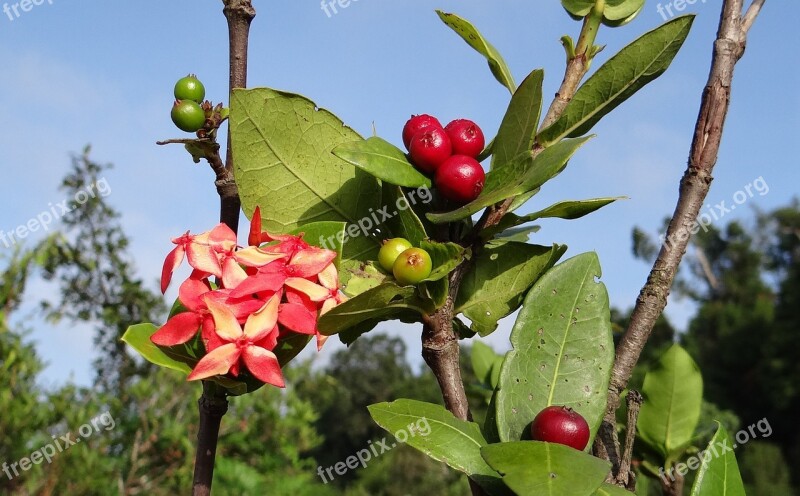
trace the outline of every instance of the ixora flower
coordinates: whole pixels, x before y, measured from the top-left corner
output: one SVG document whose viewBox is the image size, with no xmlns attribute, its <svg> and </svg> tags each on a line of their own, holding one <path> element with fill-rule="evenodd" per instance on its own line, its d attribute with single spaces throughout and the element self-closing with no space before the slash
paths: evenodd
<svg viewBox="0 0 800 496">
<path fill-rule="evenodd" d="M 256 208 L 251 225 L 247 247 L 238 247 L 235 233 L 226 225 L 220 224 L 210 231 L 195 236 L 188 232 L 172 241 L 176 246 L 167 256 L 162 271 L 162 293 L 169 286 L 174 272 L 185 259 L 194 270 L 188 279 L 181 284 L 178 298 L 183 307 L 150 337 L 156 346 L 169 347 L 189 343 L 200 334 L 205 353 L 200 359 L 188 379 L 197 380 L 222 375 L 238 377 L 242 363 L 252 376 L 263 382 L 282 387 L 284 383 L 279 363 L 274 351 L 279 341 L 294 334 L 316 336 L 319 350 L 327 338 L 320 333 L 317 326 L 318 317 L 347 299 L 341 292 L 337 269 L 334 263 L 336 252 L 308 245 L 300 235 L 275 235 L 261 231 L 261 212 Z M 210 277 L 215 277 L 218 286 L 211 284 Z"/>
</svg>

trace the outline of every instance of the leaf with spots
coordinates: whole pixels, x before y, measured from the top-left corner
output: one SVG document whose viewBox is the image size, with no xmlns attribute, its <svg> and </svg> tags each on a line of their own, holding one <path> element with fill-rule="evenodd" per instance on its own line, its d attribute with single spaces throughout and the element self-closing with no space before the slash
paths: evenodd
<svg viewBox="0 0 800 496">
<path fill-rule="evenodd" d="M 230 128 L 235 165 L 234 173 L 245 213 L 250 217 L 256 206 L 260 206 L 265 230 L 283 234 L 309 223 L 325 221 L 355 223 L 380 207 L 381 189 L 379 182 L 370 174 L 333 155 L 332 150 L 345 143 L 361 142 L 362 138 L 334 115 L 303 96 L 266 88 L 236 89 L 231 96 Z M 352 238 L 344 245 L 343 259 L 374 260 L 379 244 L 373 237 L 361 235 Z"/>
<path fill-rule="evenodd" d="M 547 406 L 562 405 L 572 407 L 586 419 L 594 435 L 601 422 L 606 404 L 606 394 L 614 353 L 608 296 L 605 285 L 595 280 L 602 275 L 597 253 L 591 252 L 576 256 L 554 267 L 539 279 L 527 295 L 511 333 L 512 350 L 507 355 L 501 371 L 499 388 L 496 397 L 495 416 L 498 433 L 501 441 L 515 441 L 529 437 L 529 427 L 534 417 Z"/>
</svg>

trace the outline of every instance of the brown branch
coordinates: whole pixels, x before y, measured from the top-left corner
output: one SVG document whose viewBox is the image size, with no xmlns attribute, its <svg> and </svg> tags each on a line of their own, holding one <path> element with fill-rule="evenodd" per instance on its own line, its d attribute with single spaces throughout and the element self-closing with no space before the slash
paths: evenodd
<svg viewBox="0 0 800 496">
<path fill-rule="evenodd" d="M 198 402 L 200 419 L 193 485 L 193 496 L 210 496 L 219 432 L 222 418 L 227 411 L 228 403 L 225 390 L 208 381 L 203 381 L 203 395 Z M 237 88 L 245 88 L 247 81 L 247 61 L 250 25 L 255 15 L 255 11 L 250 0 L 223 0 L 223 12 L 227 21 L 229 33 L 229 96 Z M 234 179 L 231 143 L 231 134 L 229 131 L 227 143 L 226 158 L 224 167 L 217 152 L 205 155 L 216 175 L 215 185 L 220 198 L 220 222 L 224 223 L 237 233 L 241 206 L 237 185 Z"/>
<path fill-rule="evenodd" d="M 643 400 L 642 394 L 635 390 L 631 390 L 626 397 L 627 411 L 627 418 L 625 442 L 617 478 L 617 483 L 622 486 L 632 491 L 635 489 L 635 475 L 631 470 L 631 463 L 633 455 L 633 450 L 639 413 Z"/>
<path fill-rule="evenodd" d="M 658 318 L 665 308 L 670 289 L 687 246 L 698 215 L 707 195 L 712 178 L 712 172 L 717 159 L 725 121 L 729 106 L 731 87 L 735 65 L 744 53 L 746 37 L 745 24 L 741 16 L 743 0 L 724 0 L 719 28 L 714 46 L 712 64 L 707 84 L 703 92 L 701 105 L 689 156 L 688 167 L 681 181 L 678 201 L 666 234 L 666 239 L 652 268 L 647 281 L 640 293 L 627 330 L 617 348 L 608 393 L 608 401 L 604 422 L 608 428 L 600 430 L 601 434 L 611 432 L 615 435 L 615 412 L 619 406 L 620 396 L 627 385 L 634 368 Z M 755 0 L 749 11 L 748 28 L 764 1 Z M 609 440 L 604 440 L 605 445 L 614 445 Z"/>
</svg>

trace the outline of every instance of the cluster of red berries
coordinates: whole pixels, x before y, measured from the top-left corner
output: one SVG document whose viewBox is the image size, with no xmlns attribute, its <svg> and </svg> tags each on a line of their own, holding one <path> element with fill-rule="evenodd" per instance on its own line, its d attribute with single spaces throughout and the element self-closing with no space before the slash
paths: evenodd
<svg viewBox="0 0 800 496">
<path fill-rule="evenodd" d="M 444 198 L 459 204 L 466 204 L 476 199 L 483 189 L 485 178 L 484 170 L 477 159 L 485 147 L 485 139 L 482 131 L 478 125 L 467 119 L 454 120 L 444 127 L 435 117 L 425 114 L 412 116 L 405 124 L 402 135 L 404 144 L 409 152 L 411 160 L 416 167 L 426 174 L 434 176 L 434 184 Z"/>
</svg>

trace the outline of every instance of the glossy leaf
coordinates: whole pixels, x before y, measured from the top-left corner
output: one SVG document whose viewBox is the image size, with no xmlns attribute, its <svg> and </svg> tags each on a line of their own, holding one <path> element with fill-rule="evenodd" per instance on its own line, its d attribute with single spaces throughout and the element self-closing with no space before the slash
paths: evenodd
<svg viewBox="0 0 800 496">
<path fill-rule="evenodd" d="M 558 245 L 548 247 L 510 241 L 504 243 L 488 247 L 481 252 L 470 271 L 464 276 L 455 307 L 455 313 L 462 313 L 472 321 L 471 329 L 485 337 L 497 328 L 498 320 L 512 313 L 521 305 L 526 293 L 537 280 L 556 263 L 566 250 L 566 246 Z"/>
<path fill-rule="evenodd" d="M 604 483 L 598 488 L 594 494 L 594 496 L 631 496 L 635 494 L 620 487 L 612 484 Z"/>
<path fill-rule="evenodd" d="M 693 21 L 693 16 L 683 16 L 674 19 L 647 33 L 623 49 L 608 61 L 580 87 L 558 120 L 539 134 L 537 140 L 543 147 L 555 143 L 566 137 L 580 136 L 588 132 L 601 118 L 666 71 L 687 37 Z"/>
<path fill-rule="evenodd" d="M 382 284 L 344 302 L 320 317 L 318 324 L 320 332 L 326 335 L 332 335 L 348 329 L 364 322 L 378 319 L 387 320 L 399 318 L 400 314 L 416 313 L 421 314 L 425 312 L 424 303 L 418 298 L 415 287 L 400 287 L 391 282 Z"/>
<path fill-rule="evenodd" d="M 496 48 L 490 44 L 470 22 L 454 14 L 436 10 L 437 14 L 444 23 L 454 31 L 468 44 L 487 59 L 491 71 L 495 78 L 513 94 L 516 88 L 512 75 L 506 63 Z"/>
<path fill-rule="evenodd" d="M 717 431 L 704 451 L 696 455 L 702 462 L 695 479 L 691 492 L 691 496 L 715 496 L 719 495 L 734 496 L 746 496 L 745 491 L 735 454 L 732 450 L 735 445 L 724 427 L 719 422 Z"/>
<path fill-rule="evenodd" d="M 370 414 L 375 422 L 390 433 L 405 432 L 407 438 L 406 443 L 426 454 L 430 457 L 468 475 L 479 482 L 494 479 L 498 482 L 499 476 L 484 460 L 481 454 L 481 448 L 488 445 L 477 424 L 458 419 L 443 407 L 435 404 L 406 399 L 401 399 L 390 403 L 378 403 L 368 407 Z"/>
<path fill-rule="evenodd" d="M 442 243 L 429 240 L 425 240 L 420 243 L 419 247 L 428 252 L 431 257 L 433 267 L 431 273 L 424 281 L 436 281 L 446 277 L 451 272 L 460 264 L 464 257 L 465 251 L 463 247 L 457 244 L 449 242 L 447 243 Z"/>
<path fill-rule="evenodd" d="M 586 17 L 595 5 L 596 0 L 561 0 L 562 6 L 567 12 L 576 17 Z"/>
<path fill-rule="evenodd" d="M 415 188 L 420 186 L 431 188 L 431 180 L 416 169 L 408 160 L 405 154 L 397 147 L 379 137 L 371 137 L 365 140 L 350 142 L 339 145 L 332 151 L 336 156 L 374 176 L 384 182 L 399 186 Z"/>
<path fill-rule="evenodd" d="M 603 17 L 609 21 L 618 21 L 628 19 L 640 12 L 645 3 L 645 0 L 605 0 L 605 6 L 603 12 Z"/>
<path fill-rule="evenodd" d="M 700 417 L 703 393 L 703 383 L 701 373 L 697 365 L 688 353 L 681 346 L 674 344 L 660 358 L 656 366 L 646 374 L 642 390 L 645 400 L 642 405 L 637 426 L 639 438 L 665 457 L 678 453 L 688 445 L 692 439 Z"/>
<path fill-rule="evenodd" d="M 534 159 L 530 153 L 525 152 L 509 166 L 492 170 L 487 176 L 485 189 L 477 199 L 466 205 L 448 213 L 428 214 L 428 219 L 435 223 L 451 222 L 468 217 L 487 207 L 511 197 L 535 190 L 562 171 L 571 157 L 590 137 L 565 140 L 544 150 Z"/>
<path fill-rule="evenodd" d="M 186 362 L 192 359 L 187 355 L 184 360 L 179 360 L 172 356 L 166 351 L 152 343 L 150 338 L 159 328 L 151 323 L 144 323 L 129 327 L 121 339 L 133 348 L 144 358 L 148 361 L 158 366 L 175 370 L 188 375 L 193 370 Z"/>
<path fill-rule="evenodd" d="M 374 177 L 333 155 L 332 150 L 341 144 L 362 141 L 361 137 L 328 111 L 317 107 L 315 103 L 302 96 L 266 88 L 234 90 L 231 97 L 230 129 L 235 160 L 235 175 L 244 211 L 250 216 L 257 205 L 262 205 L 262 216 L 265 230 L 277 233 L 289 232 L 310 222 L 331 221 L 353 224 L 370 215 L 370 208 L 377 209 L 380 204 L 380 184 Z M 347 242 L 343 258 L 370 259 L 377 250 L 377 241 L 366 236 L 360 236 Z"/>
<path fill-rule="evenodd" d="M 529 426 L 536 415 L 548 405 L 567 405 L 582 414 L 594 434 L 602 421 L 606 404 L 606 394 L 614 353 L 608 296 L 605 285 L 595 280 L 602 274 L 597 254 L 591 252 L 574 257 L 556 266 L 539 279 L 529 292 L 511 332 L 512 350 L 507 355 L 501 372 L 496 414 L 499 437 L 504 441 L 516 441 L 529 436 Z"/>
<path fill-rule="evenodd" d="M 540 68 L 532 72 L 521 84 L 514 94 L 503 119 L 493 145 L 492 168 L 499 167 L 511 162 L 523 152 L 532 150 L 533 145 L 537 131 L 542 105 L 542 88 L 544 73 Z"/>
<path fill-rule="evenodd" d="M 384 184 L 384 205 L 394 209 L 395 214 L 389 219 L 385 221 L 393 237 L 402 237 L 411 242 L 413 246 L 418 246 L 424 239 L 428 238 L 424 224 L 414 211 L 408 197 L 400 187 L 388 184 Z M 416 195 L 415 197 L 417 201 L 421 201 Z"/>
<path fill-rule="evenodd" d="M 485 384 L 489 384 L 491 371 L 497 357 L 497 353 L 489 346 L 480 341 L 473 341 L 471 352 L 471 363 L 474 373 L 479 381 Z"/>
<path fill-rule="evenodd" d="M 518 495 L 555 496 L 592 496 L 604 480 L 610 468 L 610 463 L 564 445 L 534 441 L 519 441 L 487 445 L 481 449 L 481 453 L 488 464 L 503 476 L 503 482 Z"/>
</svg>

